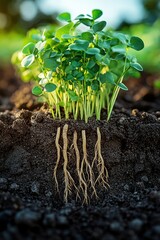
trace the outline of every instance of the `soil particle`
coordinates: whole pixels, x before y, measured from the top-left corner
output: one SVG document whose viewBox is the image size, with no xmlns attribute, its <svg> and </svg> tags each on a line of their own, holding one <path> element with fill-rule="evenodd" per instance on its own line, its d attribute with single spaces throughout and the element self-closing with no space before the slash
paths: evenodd
<svg viewBox="0 0 160 240">
<path fill-rule="evenodd" d="M 37 194 L 39 194 L 40 188 L 40 183 L 35 181 L 31 184 L 31 192 Z"/>
</svg>

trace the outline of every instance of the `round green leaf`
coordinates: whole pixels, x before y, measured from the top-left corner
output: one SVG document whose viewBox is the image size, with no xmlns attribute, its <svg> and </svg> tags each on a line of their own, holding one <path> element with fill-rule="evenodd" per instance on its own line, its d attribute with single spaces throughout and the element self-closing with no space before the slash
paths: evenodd
<svg viewBox="0 0 160 240">
<path fill-rule="evenodd" d="M 41 87 L 39 86 L 35 86 L 32 90 L 32 94 L 36 95 L 37 96 L 41 95 L 42 93 L 43 92 Z"/>
<path fill-rule="evenodd" d="M 134 49 L 138 51 L 142 50 L 144 47 L 144 42 L 142 41 L 143 40 L 138 37 L 132 36 L 134 37 L 131 37 L 129 46 Z"/>
<path fill-rule="evenodd" d="M 92 42 L 94 37 L 93 36 L 90 32 L 84 32 L 80 35 L 83 37 L 81 38 L 90 42 Z"/>
<path fill-rule="evenodd" d="M 93 31 L 96 32 L 101 31 L 105 28 L 106 24 L 106 21 L 100 21 L 102 22 L 95 23 L 93 26 Z"/>
<path fill-rule="evenodd" d="M 89 43 L 88 41 L 84 40 L 77 40 L 75 43 L 70 45 L 70 49 L 77 51 L 86 51 L 88 47 Z"/>
<path fill-rule="evenodd" d="M 27 54 L 32 54 L 33 53 L 35 48 L 35 44 L 31 42 L 29 43 L 23 47 L 22 52 L 24 54 L 29 55 Z"/>
<path fill-rule="evenodd" d="M 99 54 L 100 53 L 100 49 L 96 48 L 91 48 L 87 49 L 86 53 L 92 55 Z"/>
<path fill-rule="evenodd" d="M 70 22 L 71 22 L 71 17 L 70 13 L 66 12 L 59 14 L 57 18 L 57 20 L 61 21 Z"/>
<path fill-rule="evenodd" d="M 56 69 L 58 66 L 58 64 L 56 60 L 54 59 L 53 59 L 48 58 L 44 59 L 44 67 L 53 71 L 56 71 Z"/>
<path fill-rule="evenodd" d="M 29 54 L 31 55 L 26 56 L 22 61 L 21 63 L 22 67 L 28 67 L 34 62 L 35 58 L 33 54 Z"/>
<path fill-rule="evenodd" d="M 54 90 L 58 87 L 54 84 L 52 83 L 47 83 L 45 86 L 46 93 L 47 92 L 51 92 L 56 91 Z"/>
<path fill-rule="evenodd" d="M 126 52 L 126 47 L 123 45 L 117 45 L 115 46 L 114 46 L 111 48 L 113 52 L 120 53 L 122 54 Z"/>
<path fill-rule="evenodd" d="M 94 20 L 95 20 L 101 17 L 103 13 L 102 11 L 98 9 L 94 9 L 93 11 L 92 9 L 92 16 Z"/>
<path fill-rule="evenodd" d="M 115 85 L 113 74 L 110 72 L 108 72 L 104 74 L 100 74 L 100 79 L 101 83 L 109 83 Z"/>
<path fill-rule="evenodd" d="M 143 71 L 143 67 L 138 63 L 130 63 L 130 66 L 139 71 Z"/>
</svg>

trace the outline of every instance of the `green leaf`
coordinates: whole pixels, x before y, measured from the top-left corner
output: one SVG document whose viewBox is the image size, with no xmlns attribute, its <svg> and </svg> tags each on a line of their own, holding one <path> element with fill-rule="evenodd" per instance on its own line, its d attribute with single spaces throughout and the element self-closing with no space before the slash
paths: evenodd
<svg viewBox="0 0 160 240">
<path fill-rule="evenodd" d="M 70 45 L 70 49 L 77 51 L 86 51 L 88 47 L 89 43 L 88 41 L 84 40 L 78 40 L 76 41 L 75 42 L 75 43 Z"/>
<path fill-rule="evenodd" d="M 79 20 L 80 19 L 85 18 L 85 15 L 83 14 L 78 15 L 75 19 L 75 20 Z"/>
<path fill-rule="evenodd" d="M 92 42 L 94 38 L 92 34 L 89 32 L 84 32 L 80 35 L 83 37 L 81 38 L 90 42 Z"/>
<path fill-rule="evenodd" d="M 71 64 L 69 65 L 65 68 L 65 72 L 68 73 L 69 73 L 73 70 L 73 66 Z"/>
<path fill-rule="evenodd" d="M 127 91 L 128 89 L 125 84 L 121 83 L 116 84 L 123 90 Z"/>
<path fill-rule="evenodd" d="M 90 26 L 91 28 L 92 24 L 92 20 L 88 18 L 83 18 L 78 20 L 83 24 L 87 26 Z"/>
<path fill-rule="evenodd" d="M 89 43 L 87 40 L 82 40 L 80 39 L 75 41 L 76 44 L 87 45 L 88 47 Z"/>
<path fill-rule="evenodd" d="M 58 68 L 58 63 L 53 59 L 47 58 L 49 59 L 45 58 L 47 59 L 44 59 L 44 67 L 51 70 L 56 71 L 57 66 Z"/>
<path fill-rule="evenodd" d="M 42 88 L 39 86 L 35 86 L 32 90 L 32 94 L 33 94 L 37 96 L 41 95 L 43 92 Z"/>
<path fill-rule="evenodd" d="M 57 18 L 57 20 L 61 21 L 70 22 L 71 22 L 71 17 L 70 13 L 66 12 L 59 14 Z"/>
<path fill-rule="evenodd" d="M 97 80 L 93 80 L 91 85 L 91 89 L 95 91 L 98 91 L 99 89 L 99 81 Z"/>
<path fill-rule="evenodd" d="M 101 17 L 103 13 L 102 11 L 98 9 L 94 9 L 93 11 L 92 9 L 92 16 L 94 20 L 95 20 Z"/>
<path fill-rule="evenodd" d="M 110 41 L 107 41 L 103 40 L 98 42 L 98 46 L 101 48 L 108 49 L 110 48 Z"/>
<path fill-rule="evenodd" d="M 99 54 L 100 53 L 100 49 L 96 48 L 88 48 L 86 52 L 88 54 L 92 55 Z"/>
<path fill-rule="evenodd" d="M 103 83 L 109 83 L 115 85 L 113 74 L 110 72 L 108 72 L 104 74 L 100 74 L 100 82 Z"/>
<path fill-rule="evenodd" d="M 47 92 L 51 92 L 56 91 L 54 90 L 58 87 L 54 84 L 52 83 L 47 83 L 45 86 L 46 93 Z"/>
<path fill-rule="evenodd" d="M 121 54 L 117 54 L 117 57 L 116 55 L 115 60 L 120 60 L 124 59 L 125 55 L 120 53 Z"/>
<path fill-rule="evenodd" d="M 139 71 L 143 71 L 143 67 L 138 63 L 130 63 L 130 66 Z"/>
<path fill-rule="evenodd" d="M 28 67 L 34 62 L 35 58 L 36 57 L 32 54 L 31 54 L 27 56 L 22 60 L 21 64 L 22 66 L 23 67 Z"/>
<path fill-rule="evenodd" d="M 111 48 L 113 52 L 121 53 L 122 54 L 126 52 L 126 49 L 124 45 L 117 45 L 115 46 L 114 46 Z"/>
<path fill-rule="evenodd" d="M 75 37 L 69 34 L 63 34 L 62 37 L 64 39 L 71 39 Z"/>
<path fill-rule="evenodd" d="M 61 39 L 64 34 L 70 34 L 70 32 L 72 28 L 74 25 L 74 23 L 73 22 L 69 22 L 71 23 L 64 25 L 66 26 L 63 26 L 58 29 L 57 30 L 55 34 L 55 37 L 59 39 Z"/>
<path fill-rule="evenodd" d="M 96 54 L 95 56 L 97 61 L 100 62 L 102 61 L 103 57 L 101 54 Z"/>
<path fill-rule="evenodd" d="M 79 67 L 81 64 L 78 62 L 73 60 L 71 63 L 71 64 L 73 67 L 74 68 Z"/>
<path fill-rule="evenodd" d="M 70 49 L 76 51 L 85 51 L 85 49 L 83 45 L 73 44 L 71 46 L 70 44 Z"/>
<path fill-rule="evenodd" d="M 127 44 L 128 36 L 122 33 L 118 32 L 113 32 L 113 37 L 119 39 L 120 42 L 124 44 Z"/>
<path fill-rule="evenodd" d="M 90 60 L 87 65 L 87 68 L 91 69 L 92 68 L 95 66 L 96 62 L 94 60 Z"/>
<path fill-rule="evenodd" d="M 100 21 L 102 22 L 95 23 L 93 26 L 93 31 L 96 32 L 102 31 L 105 27 L 106 25 L 106 21 Z"/>
<path fill-rule="evenodd" d="M 31 42 L 29 43 L 23 47 L 22 52 L 24 54 L 28 55 L 33 53 L 35 48 L 35 44 Z"/>
<path fill-rule="evenodd" d="M 131 37 L 129 46 L 134 49 L 138 51 L 142 50 L 144 47 L 144 42 L 142 41 L 143 40 L 138 37 L 132 36 L 134 37 Z"/>
</svg>

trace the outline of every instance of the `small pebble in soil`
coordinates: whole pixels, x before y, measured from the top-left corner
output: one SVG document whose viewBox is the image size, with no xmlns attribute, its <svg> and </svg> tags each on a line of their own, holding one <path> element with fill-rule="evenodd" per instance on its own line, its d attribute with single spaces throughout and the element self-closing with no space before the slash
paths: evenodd
<svg viewBox="0 0 160 240">
<path fill-rule="evenodd" d="M 64 216 L 58 216 L 57 219 L 57 224 L 60 225 L 64 225 L 62 226 L 68 225 L 68 221 L 66 217 Z"/>
<path fill-rule="evenodd" d="M 141 230 L 143 225 L 143 221 L 141 219 L 137 218 L 135 219 L 134 219 L 129 223 L 129 227 L 133 230 L 136 231 L 140 231 Z"/>
<path fill-rule="evenodd" d="M 134 109 L 131 111 L 131 115 L 134 116 L 139 116 L 140 114 L 138 109 Z"/>
<path fill-rule="evenodd" d="M 157 111 L 156 114 L 157 117 L 160 117 L 160 111 Z"/>
<path fill-rule="evenodd" d="M 120 222 L 116 221 L 115 221 L 111 223 L 110 227 L 111 231 L 118 233 L 122 232 L 123 230 L 123 228 Z"/>
<path fill-rule="evenodd" d="M 31 192 L 38 195 L 40 190 L 40 183 L 35 181 L 31 184 Z"/>
<path fill-rule="evenodd" d="M 49 191 L 45 193 L 45 196 L 49 198 L 53 195 L 51 191 Z"/>
<path fill-rule="evenodd" d="M 147 176 L 142 176 L 141 181 L 144 181 L 142 182 L 147 183 L 149 180 Z"/>
<path fill-rule="evenodd" d="M 15 191 L 19 189 L 19 185 L 15 183 L 12 183 L 10 186 L 11 191 L 12 190 L 16 190 Z"/>
<path fill-rule="evenodd" d="M 138 163 L 136 164 L 135 165 L 135 169 L 134 167 L 135 171 L 136 174 L 143 171 L 144 169 L 144 164 Z"/>
<path fill-rule="evenodd" d="M 145 189 L 145 187 L 144 182 L 137 182 L 136 185 L 137 188 L 141 190 Z"/>
<path fill-rule="evenodd" d="M 130 189 L 129 185 L 127 184 L 125 184 L 123 188 L 125 191 L 129 191 Z"/>
<path fill-rule="evenodd" d="M 6 178 L 0 178 L 0 190 L 7 190 L 8 186 L 7 187 L 8 182 Z"/>
<path fill-rule="evenodd" d="M 120 124 L 123 124 L 126 119 L 125 117 L 121 117 L 119 121 Z"/>
</svg>

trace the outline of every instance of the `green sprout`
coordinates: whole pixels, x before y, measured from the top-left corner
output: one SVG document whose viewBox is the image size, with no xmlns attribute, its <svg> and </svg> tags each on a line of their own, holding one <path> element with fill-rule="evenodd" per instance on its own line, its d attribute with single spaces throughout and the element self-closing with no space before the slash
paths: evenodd
<svg viewBox="0 0 160 240">
<path fill-rule="evenodd" d="M 32 90 L 33 95 L 43 96 L 48 104 L 54 118 L 61 118 L 61 108 L 64 108 L 65 118 L 68 119 L 70 114 L 73 114 L 74 119 L 84 119 L 86 123 L 89 117 L 96 116 L 96 120 L 100 120 L 101 113 L 102 109 L 107 109 L 107 120 L 109 120 L 116 100 L 120 89 L 127 90 L 127 88 L 123 82 L 124 76 L 131 68 L 139 71 L 143 70 L 141 65 L 137 61 L 137 59 L 129 54 L 129 47 L 138 51 L 144 48 L 144 43 L 140 38 L 133 36 L 131 37 L 121 33 L 105 29 L 106 25 L 106 21 L 96 21 L 103 15 L 102 10 L 94 9 L 91 15 L 85 15 L 81 14 L 72 21 L 70 13 L 66 12 L 61 14 L 56 18 L 60 21 L 67 22 L 64 26 L 59 27 L 55 32 L 51 32 L 50 28 L 33 30 L 30 36 L 31 41 L 27 43 L 24 47 L 21 54 L 21 71 L 22 75 L 26 75 L 33 76 L 35 80 L 35 86 Z M 85 30 L 81 32 L 81 26 L 85 26 Z M 15 61 L 18 65 L 18 60 Z"/>
<path fill-rule="evenodd" d="M 105 29 L 106 25 L 106 21 L 97 21 L 102 15 L 102 10 L 94 9 L 91 15 L 85 15 L 81 14 L 72 21 L 70 13 L 65 12 L 58 16 L 58 20 L 67 23 L 54 31 L 51 25 L 45 28 L 35 29 L 31 30 L 27 37 L 28 40 L 22 51 L 14 54 L 12 62 L 16 64 L 21 75 L 24 81 L 34 81 L 35 85 L 32 90 L 32 93 L 37 96 L 43 97 L 48 104 L 53 117 L 61 119 L 62 108 L 67 120 L 72 113 L 75 120 L 79 118 L 87 122 L 90 117 L 94 116 L 100 121 L 102 109 L 107 109 L 107 120 L 109 120 L 120 89 L 127 90 L 127 86 L 122 82 L 127 72 L 142 71 L 142 67 L 137 61 L 135 57 L 129 54 L 129 49 L 141 50 L 144 46 L 143 40 L 135 36 L 131 37 L 121 33 Z M 83 199 L 83 203 L 89 203 L 91 197 L 98 197 L 97 190 L 97 186 L 105 189 L 109 188 L 108 179 L 109 174 L 102 155 L 101 144 L 101 135 L 100 128 L 97 126 L 97 140 L 94 146 L 94 156 L 92 160 L 87 151 L 87 137 L 86 130 L 82 130 L 81 134 L 81 149 L 79 149 L 80 143 L 78 143 L 79 136 L 76 130 L 74 130 L 72 143 L 69 147 L 68 134 L 69 124 L 66 123 L 63 128 L 57 127 L 57 133 L 55 137 L 55 145 L 57 152 L 57 157 L 53 171 L 53 175 L 56 191 L 60 192 L 59 184 L 60 180 L 57 173 L 60 167 L 63 166 L 64 186 L 64 199 L 67 203 L 70 195 L 74 192 L 76 193 L 76 199 Z M 74 177 L 70 170 L 70 156 L 74 154 L 68 152 L 74 150 L 75 168 Z M 63 140 L 63 146 L 59 145 Z M 61 159 L 63 159 L 63 163 L 61 166 Z M 81 27 L 85 27 L 83 32 Z"/>
</svg>

